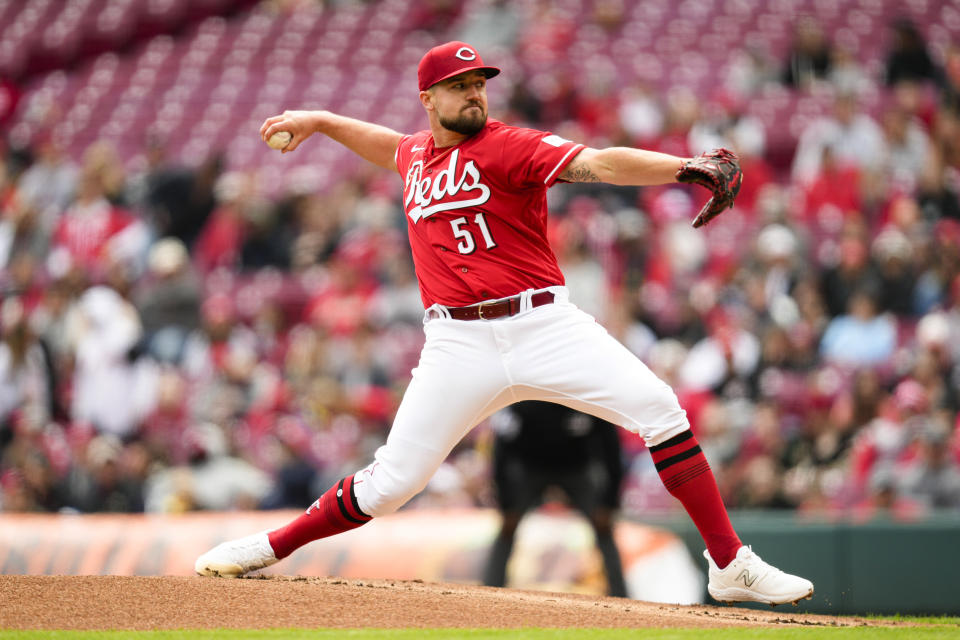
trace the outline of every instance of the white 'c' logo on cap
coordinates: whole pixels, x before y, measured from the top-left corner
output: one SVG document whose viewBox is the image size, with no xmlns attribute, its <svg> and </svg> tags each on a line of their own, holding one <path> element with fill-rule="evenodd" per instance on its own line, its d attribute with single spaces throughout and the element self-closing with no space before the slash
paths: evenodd
<svg viewBox="0 0 960 640">
<path fill-rule="evenodd" d="M 455 54 L 456 57 L 462 60 L 467 61 L 471 61 L 476 59 L 476 53 L 468 47 L 460 47 Z"/>
</svg>

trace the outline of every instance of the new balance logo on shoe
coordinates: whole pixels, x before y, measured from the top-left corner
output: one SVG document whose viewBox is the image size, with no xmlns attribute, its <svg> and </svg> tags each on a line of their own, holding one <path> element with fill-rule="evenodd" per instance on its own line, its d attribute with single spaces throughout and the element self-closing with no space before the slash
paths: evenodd
<svg viewBox="0 0 960 640">
<path fill-rule="evenodd" d="M 753 584 L 759 576 L 757 575 L 751 575 L 747 569 L 745 569 L 737 576 L 736 580 L 741 580 L 747 588 L 752 587 Z"/>
</svg>

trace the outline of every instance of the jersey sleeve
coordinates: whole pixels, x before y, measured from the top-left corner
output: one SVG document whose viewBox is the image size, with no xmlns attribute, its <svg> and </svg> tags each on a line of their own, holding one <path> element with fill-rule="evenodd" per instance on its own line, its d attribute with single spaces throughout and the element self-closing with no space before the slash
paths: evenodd
<svg viewBox="0 0 960 640">
<path fill-rule="evenodd" d="M 516 187 L 552 186 L 569 163 L 585 145 L 573 142 L 551 133 L 528 129 L 517 128 L 508 132 L 508 139 L 503 146 L 504 159 L 514 165 L 510 175 L 511 181 Z"/>
<path fill-rule="evenodd" d="M 410 141 L 413 136 L 409 135 L 404 135 L 399 142 L 395 154 L 394 158 L 397 170 L 401 177 L 405 176 L 410 153 L 409 146 Z"/>
</svg>

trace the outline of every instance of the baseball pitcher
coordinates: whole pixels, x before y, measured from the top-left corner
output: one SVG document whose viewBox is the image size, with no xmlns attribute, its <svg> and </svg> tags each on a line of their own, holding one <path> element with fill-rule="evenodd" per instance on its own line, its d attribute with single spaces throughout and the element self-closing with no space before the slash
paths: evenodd
<svg viewBox="0 0 960 640">
<path fill-rule="evenodd" d="M 711 470 L 673 391 L 591 317 L 570 302 L 559 265 L 547 241 L 547 190 L 557 182 L 602 182 L 618 185 L 654 185 L 678 181 L 702 184 L 714 194 L 693 222 L 698 228 L 732 205 L 743 179 L 736 155 L 721 149 L 688 159 L 632 148 L 594 149 L 546 132 L 510 126 L 487 117 L 486 82 L 500 71 L 485 64 L 473 46 L 450 41 L 427 52 L 418 65 L 419 96 L 430 128 L 410 135 L 325 111 L 288 111 L 265 120 L 260 133 L 265 142 L 281 131 L 292 134 L 282 153 L 291 153 L 316 132 L 327 136 L 376 165 L 398 172 L 403 182 L 403 203 L 411 248 L 424 306 L 425 344 L 386 441 L 370 465 L 339 481 L 296 519 L 282 527 L 218 545 L 196 560 L 199 575 L 237 576 L 275 563 L 309 542 L 361 526 L 371 519 L 395 511 L 423 488 L 443 460 L 471 428 L 501 408 L 525 399 L 558 403 L 624 427 L 644 438 L 667 490 L 681 502 L 705 541 L 710 593 L 717 601 L 795 602 L 813 595 L 812 582 L 772 567 L 741 543 L 729 520 Z"/>
</svg>

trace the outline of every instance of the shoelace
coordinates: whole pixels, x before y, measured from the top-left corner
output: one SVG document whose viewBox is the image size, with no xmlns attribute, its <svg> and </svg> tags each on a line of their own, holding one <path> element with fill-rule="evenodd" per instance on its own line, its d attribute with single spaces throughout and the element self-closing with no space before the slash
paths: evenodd
<svg viewBox="0 0 960 640">
<path fill-rule="evenodd" d="M 781 570 L 768 564 L 752 551 L 752 546 L 747 545 L 746 547 L 748 551 L 741 560 L 745 562 L 755 562 L 763 567 L 764 570 L 773 574 L 783 573 Z"/>
</svg>

